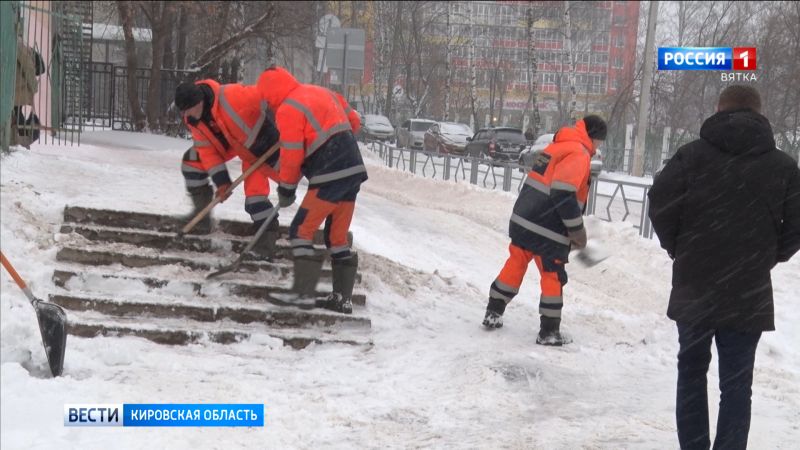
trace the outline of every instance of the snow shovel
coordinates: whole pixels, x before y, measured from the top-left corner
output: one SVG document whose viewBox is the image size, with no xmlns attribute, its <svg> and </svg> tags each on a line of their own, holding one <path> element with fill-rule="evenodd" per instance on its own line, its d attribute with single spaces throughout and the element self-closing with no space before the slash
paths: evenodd
<svg viewBox="0 0 800 450">
<path fill-rule="evenodd" d="M 255 245 L 264 233 L 272 221 L 276 218 L 281 206 L 275 206 L 273 210 L 260 227 L 257 232 L 236 260 L 231 265 L 223 266 L 218 270 L 207 275 L 206 278 L 209 279 L 216 277 L 223 274 L 237 270 L 241 264 L 245 256 Z"/>
<path fill-rule="evenodd" d="M 576 259 L 588 268 L 593 267 L 611 256 L 610 254 L 601 247 L 596 245 L 586 245 L 588 246 L 576 252 Z"/>
<path fill-rule="evenodd" d="M 2 264 L 29 300 L 36 312 L 42 339 L 51 373 L 54 377 L 62 374 L 66 344 L 67 332 L 67 319 L 64 310 L 59 306 L 52 303 L 45 302 L 35 297 L 4 255 L 0 251 L 0 258 Z"/>
<path fill-rule="evenodd" d="M 263 155 L 260 157 L 244 172 L 231 184 L 229 191 L 231 192 L 241 183 L 256 170 L 280 148 L 280 141 L 278 141 Z M 194 228 L 221 200 L 215 196 L 215 198 L 188 223 L 177 233 L 176 239 L 180 239 Z"/>
</svg>

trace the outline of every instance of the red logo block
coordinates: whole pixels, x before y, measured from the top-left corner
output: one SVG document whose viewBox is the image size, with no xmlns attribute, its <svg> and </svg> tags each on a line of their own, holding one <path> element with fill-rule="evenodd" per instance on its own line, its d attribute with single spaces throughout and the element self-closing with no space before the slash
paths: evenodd
<svg viewBox="0 0 800 450">
<path fill-rule="evenodd" d="M 733 70 L 750 71 L 755 71 L 757 67 L 757 51 L 755 47 L 738 47 L 733 49 Z"/>
</svg>

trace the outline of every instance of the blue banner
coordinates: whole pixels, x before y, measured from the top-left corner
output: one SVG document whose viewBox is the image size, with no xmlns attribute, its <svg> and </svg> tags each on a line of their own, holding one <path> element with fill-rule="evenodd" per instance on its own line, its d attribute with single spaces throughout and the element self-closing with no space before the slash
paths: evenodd
<svg viewBox="0 0 800 450">
<path fill-rule="evenodd" d="M 733 66 L 733 50 L 729 47 L 658 47 L 658 70 L 732 70 Z"/>
<path fill-rule="evenodd" d="M 64 427 L 106 427 L 110 426 L 157 427 L 264 427 L 264 404 L 64 404 Z"/>
<path fill-rule="evenodd" d="M 264 404 L 123 404 L 123 427 L 264 427 Z"/>
</svg>

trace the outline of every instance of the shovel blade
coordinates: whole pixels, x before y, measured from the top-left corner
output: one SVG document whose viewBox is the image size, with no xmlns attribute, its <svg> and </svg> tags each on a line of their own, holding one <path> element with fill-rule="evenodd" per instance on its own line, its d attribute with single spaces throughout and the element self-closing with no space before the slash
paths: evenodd
<svg viewBox="0 0 800 450">
<path fill-rule="evenodd" d="M 35 306 L 42 339 L 51 372 L 54 377 L 62 375 L 63 370 L 67 333 L 67 319 L 66 314 L 60 306 L 50 303 L 39 301 Z"/>
<path fill-rule="evenodd" d="M 607 259 L 611 255 L 602 249 L 593 247 L 587 247 L 577 252 L 576 257 L 581 263 L 587 267 L 592 267 Z"/>
</svg>

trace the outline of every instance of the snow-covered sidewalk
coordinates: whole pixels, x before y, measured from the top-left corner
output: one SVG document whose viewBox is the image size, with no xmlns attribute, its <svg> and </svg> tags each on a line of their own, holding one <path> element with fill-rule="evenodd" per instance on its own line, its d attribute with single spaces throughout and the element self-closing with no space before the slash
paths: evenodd
<svg viewBox="0 0 800 450">
<path fill-rule="evenodd" d="M 34 313 L 8 276 L 0 275 L 2 424 L 2 448 L 283 448 L 381 448 L 388 447 L 572 449 L 577 448 L 629 448 L 656 449 L 677 447 L 674 422 L 677 338 L 674 324 L 665 317 L 670 278 L 670 261 L 654 241 L 642 239 L 631 225 L 588 219 L 589 238 L 602 240 L 615 256 L 591 269 L 568 265 L 570 280 L 565 289 L 564 329 L 576 342 L 562 350 L 534 345 L 538 322 L 538 275 L 533 268 L 506 314 L 505 328 L 488 333 L 480 327 L 489 286 L 506 258 L 508 217 L 516 195 L 427 179 L 384 167 L 378 158 L 365 150 L 370 176 L 359 197 L 352 229 L 356 248 L 362 252 L 362 291 L 367 294 L 367 314 L 372 318 L 374 347 L 319 346 L 297 351 L 278 346 L 273 340 L 254 340 L 232 345 L 205 344 L 167 348 L 138 338 L 69 338 L 64 376 L 54 380 L 39 376 L 45 363 Z M 86 133 L 81 147 L 35 146 L 3 158 L 0 173 L 2 249 L 41 298 L 53 288 L 51 279 L 63 206 L 69 205 L 177 214 L 190 210 L 178 168 L 188 141 L 117 132 Z M 774 270 L 777 332 L 764 334 L 757 355 L 750 447 L 754 448 L 794 448 L 800 440 L 800 357 L 797 345 L 800 339 L 800 257 Z M 254 429 L 140 429 L 64 428 L 62 415 L 64 403 L 265 403 L 266 426 Z M 216 217 L 246 220 L 241 189 L 215 211 Z M 717 373 L 715 359 L 709 377 L 711 412 L 716 415 Z M 296 206 L 280 216 L 281 223 L 288 225 Z"/>
</svg>

